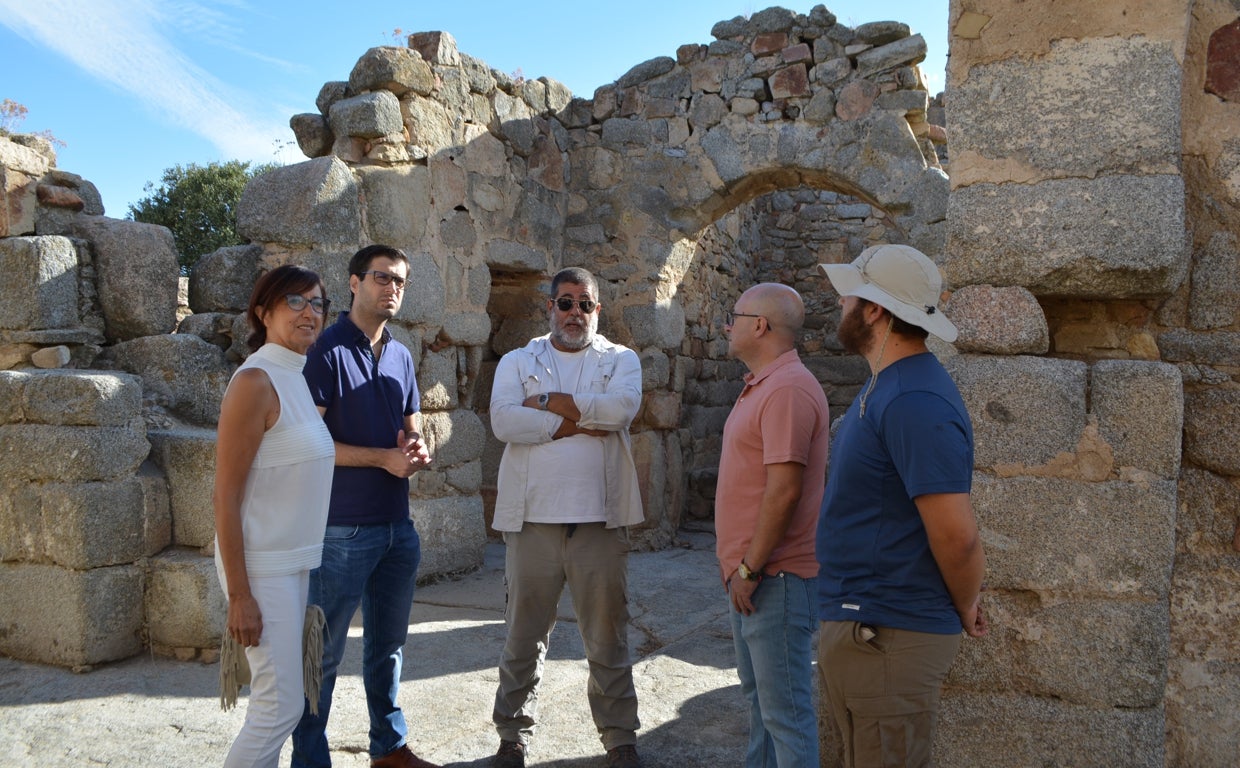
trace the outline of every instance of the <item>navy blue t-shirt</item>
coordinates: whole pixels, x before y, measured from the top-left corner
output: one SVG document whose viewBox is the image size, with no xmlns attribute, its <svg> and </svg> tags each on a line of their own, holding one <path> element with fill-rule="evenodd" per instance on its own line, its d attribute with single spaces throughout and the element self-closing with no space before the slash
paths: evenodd
<svg viewBox="0 0 1240 768">
<path fill-rule="evenodd" d="M 367 447 L 390 448 L 397 444 L 398 431 L 403 428 L 405 416 L 418 411 L 420 401 L 411 354 L 406 347 L 393 339 L 386 327 L 383 332 L 384 348 L 379 361 L 375 360 L 368 337 L 342 312 L 335 323 L 324 331 L 308 352 L 303 372 L 315 404 L 325 409 L 324 420 L 334 440 L 343 444 Z M 382 468 L 335 466 L 327 525 L 356 525 L 392 523 L 408 518 L 409 480 L 392 475 Z"/>
<path fill-rule="evenodd" d="M 973 438 L 970 419 L 956 385 L 932 353 L 924 353 L 901 359 L 880 372 L 862 418 L 859 394 L 843 417 L 831 447 L 829 471 L 817 532 L 819 618 L 826 621 L 857 621 L 871 625 L 938 634 L 959 634 L 962 624 L 930 549 L 926 532 L 913 499 L 925 494 L 970 492 L 973 466 Z"/>
</svg>

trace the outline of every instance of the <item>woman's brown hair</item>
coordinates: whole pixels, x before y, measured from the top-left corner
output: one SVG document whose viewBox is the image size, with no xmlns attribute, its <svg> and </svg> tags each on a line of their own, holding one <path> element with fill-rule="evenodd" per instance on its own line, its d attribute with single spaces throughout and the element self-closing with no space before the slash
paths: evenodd
<svg viewBox="0 0 1240 768">
<path fill-rule="evenodd" d="M 326 303 L 327 299 L 324 283 L 317 273 L 304 267 L 296 265 L 284 265 L 269 271 L 262 275 L 256 283 L 252 292 L 247 309 L 247 318 L 252 331 L 246 341 L 251 351 L 256 351 L 266 343 L 266 329 L 258 315 L 258 307 L 269 311 L 288 294 L 301 294 L 318 285 Z"/>
</svg>

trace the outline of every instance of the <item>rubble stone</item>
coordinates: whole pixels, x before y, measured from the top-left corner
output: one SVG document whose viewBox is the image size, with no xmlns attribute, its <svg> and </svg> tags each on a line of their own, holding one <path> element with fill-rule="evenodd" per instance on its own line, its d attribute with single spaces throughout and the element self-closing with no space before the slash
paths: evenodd
<svg viewBox="0 0 1240 768">
<path fill-rule="evenodd" d="M 1139 361 L 1105 360 L 1095 364 L 1091 372 L 1091 412 L 1097 417 L 1100 434 L 1112 449 L 1115 464 L 1118 468 L 1131 467 L 1167 479 L 1177 478 L 1180 468 L 1184 399 L 1180 370 L 1168 364 Z M 1162 406 L 1157 409 L 1147 408 L 1152 401 Z"/>
<path fill-rule="evenodd" d="M 1176 486 L 1173 480 L 1094 483 L 1051 478 L 1022 477 L 998 479 L 978 473 L 973 484 L 973 503 L 988 553 L 988 583 L 993 589 L 1063 594 L 1067 593 L 1163 599 L 1167 593 L 1174 546 Z"/>
<path fill-rule="evenodd" d="M 220 643 L 227 613 L 227 601 L 217 575 L 214 559 L 181 549 L 172 549 L 150 560 L 144 603 L 150 642 L 155 649 L 170 655 L 177 649 L 193 649 L 216 648 Z"/>
<path fill-rule="evenodd" d="M 415 50 L 399 47 L 383 46 L 370 49 L 358 60 L 349 76 L 348 88 L 354 95 L 368 92 L 387 92 L 399 97 L 410 91 L 427 97 L 432 91 L 435 81 L 433 69 Z"/>
<path fill-rule="evenodd" d="M 1185 396 L 1184 419 L 1184 457 L 1198 466 L 1232 477 L 1240 477 L 1240 443 L 1233 438 L 1240 429 L 1240 389 L 1211 389 L 1189 393 Z"/>
<path fill-rule="evenodd" d="M 190 272 L 189 283 L 189 307 L 194 313 L 215 312 L 237 313 L 246 311 L 251 293 L 261 273 L 260 264 L 262 248 L 254 245 L 226 246 L 200 257 Z"/>
<path fill-rule="evenodd" d="M 17 237 L 0 239 L 0 270 L 8 284 L 5 301 L 0 303 L 0 329 L 68 328 L 78 325 L 78 255 L 73 243 L 65 237 L 45 236 L 41 237 Z"/>
<path fill-rule="evenodd" d="M 170 333 L 176 326 L 179 269 L 175 244 L 169 230 L 160 226 L 91 216 L 81 216 L 74 220 L 72 227 L 73 235 L 91 241 L 99 300 L 106 324 L 105 332 L 109 340 L 116 342 L 146 336 Z"/>
<path fill-rule="evenodd" d="M 944 309 L 945 313 L 959 329 L 959 337 L 955 343 L 959 351 L 1008 355 L 1043 354 L 1049 350 L 1049 333 L 1045 315 L 1033 294 L 1021 286 L 997 287 L 986 285 L 969 285 L 955 291 Z"/>
<path fill-rule="evenodd" d="M 1077 450 L 1085 427 L 1085 404 L 1086 366 L 1079 362 L 1030 357 L 986 357 L 962 355 L 947 362 L 946 366 L 958 385 L 972 421 L 975 439 L 975 465 L 979 468 L 1006 468 L 1015 474 L 1017 466 L 1027 469 L 1044 465 L 1064 454 L 1072 454 Z"/>
<path fill-rule="evenodd" d="M 215 535 L 214 512 L 212 498 L 214 483 L 216 435 L 214 430 L 194 428 L 176 428 L 168 430 L 152 430 L 149 434 L 151 445 L 151 459 L 162 472 L 166 480 L 169 497 L 174 544 L 181 547 L 206 548 L 211 546 Z"/>
<path fill-rule="evenodd" d="M 185 334 L 172 334 L 160 336 L 149 336 L 117 344 L 109 352 L 110 359 L 121 369 L 142 377 L 144 397 L 174 412 L 195 423 L 211 425 L 217 421 L 221 402 L 234 369 L 220 349 L 197 336 Z"/>
<path fill-rule="evenodd" d="M 326 157 L 274 169 L 255 178 L 246 186 L 237 209 L 237 232 L 255 242 L 278 242 L 291 244 L 350 245 L 356 249 L 360 234 L 357 185 L 347 165 L 336 157 Z"/>
<path fill-rule="evenodd" d="M 949 245 L 941 268 L 952 285 L 989 284 L 1018 284 L 1038 295 L 1074 296 L 1113 299 L 1170 293 L 1182 281 L 1187 265 L 1184 243 L 1184 186 L 1180 176 L 1107 175 L 1091 179 L 1048 180 L 1037 184 L 976 184 L 954 191 L 949 202 L 948 217 Z"/>
<path fill-rule="evenodd" d="M 131 565 L 76 571 L 53 565 L 0 563 L 0 600 L 6 607 L 0 618 L 0 651 L 6 655 L 51 664 L 79 668 L 130 657 L 141 650 L 143 575 L 140 569 Z"/>
</svg>

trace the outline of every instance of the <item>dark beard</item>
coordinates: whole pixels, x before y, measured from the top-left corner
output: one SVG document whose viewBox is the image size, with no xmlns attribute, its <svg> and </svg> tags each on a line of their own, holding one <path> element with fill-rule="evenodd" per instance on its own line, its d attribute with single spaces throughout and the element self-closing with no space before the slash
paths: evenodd
<svg viewBox="0 0 1240 768">
<path fill-rule="evenodd" d="M 865 324 L 860 311 L 861 304 L 856 304 L 852 311 L 844 314 L 837 329 L 837 338 L 846 351 L 852 354 L 863 355 L 871 345 L 874 333 L 873 327 Z"/>
</svg>

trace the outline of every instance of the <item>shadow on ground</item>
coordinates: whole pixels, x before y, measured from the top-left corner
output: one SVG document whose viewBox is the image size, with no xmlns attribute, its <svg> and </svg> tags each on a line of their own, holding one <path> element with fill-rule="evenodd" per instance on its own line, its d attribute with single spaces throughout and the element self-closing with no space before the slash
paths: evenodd
<svg viewBox="0 0 1240 768">
<path fill-rule="evenodd" d="M 220 764 L 244 717 L 245 700 L 227 714 L 218 707 L 217 666 L 139 656 L 82 674 L 0 658 L 0 766 L 56 765 L 60 766 L 153 765 L 175 768 Z M 684 532 L 679 546 L 659 552 L 635 553 L 630 558 L 631 647 L 635 649 L 635 676 L 642 724 L 638 744 L 647 768 L 683 768 L 700 765 L 738 765 L 742 761 L 748 719 L 737 684 L 726 602 L 719 585 L 711 534 Z M 409 722 L 411 747 L 424 758 L 456 768 L 485 768 L 499 743 L 489 717 L 497 680 L 496 665 L 505 635 L 503 621 L 502 544 L 492 543 L 481 569 L 458 579 L 431 584 L 418 589 L 406 647 L 401 702 Z M 540 724 L 526 765 L 561 768 L 601 767 L 603 752 L 585 700 L 587 669 L 567 594 L 552 638 L 540 696 Z M 329 731 L 336 768 L 368 767 L 367 715 L 360 677 L 361 641 L 352 637 L 341 667 Z M 289 764 L 287 745 L 280 764 Z"/>
</svg>

